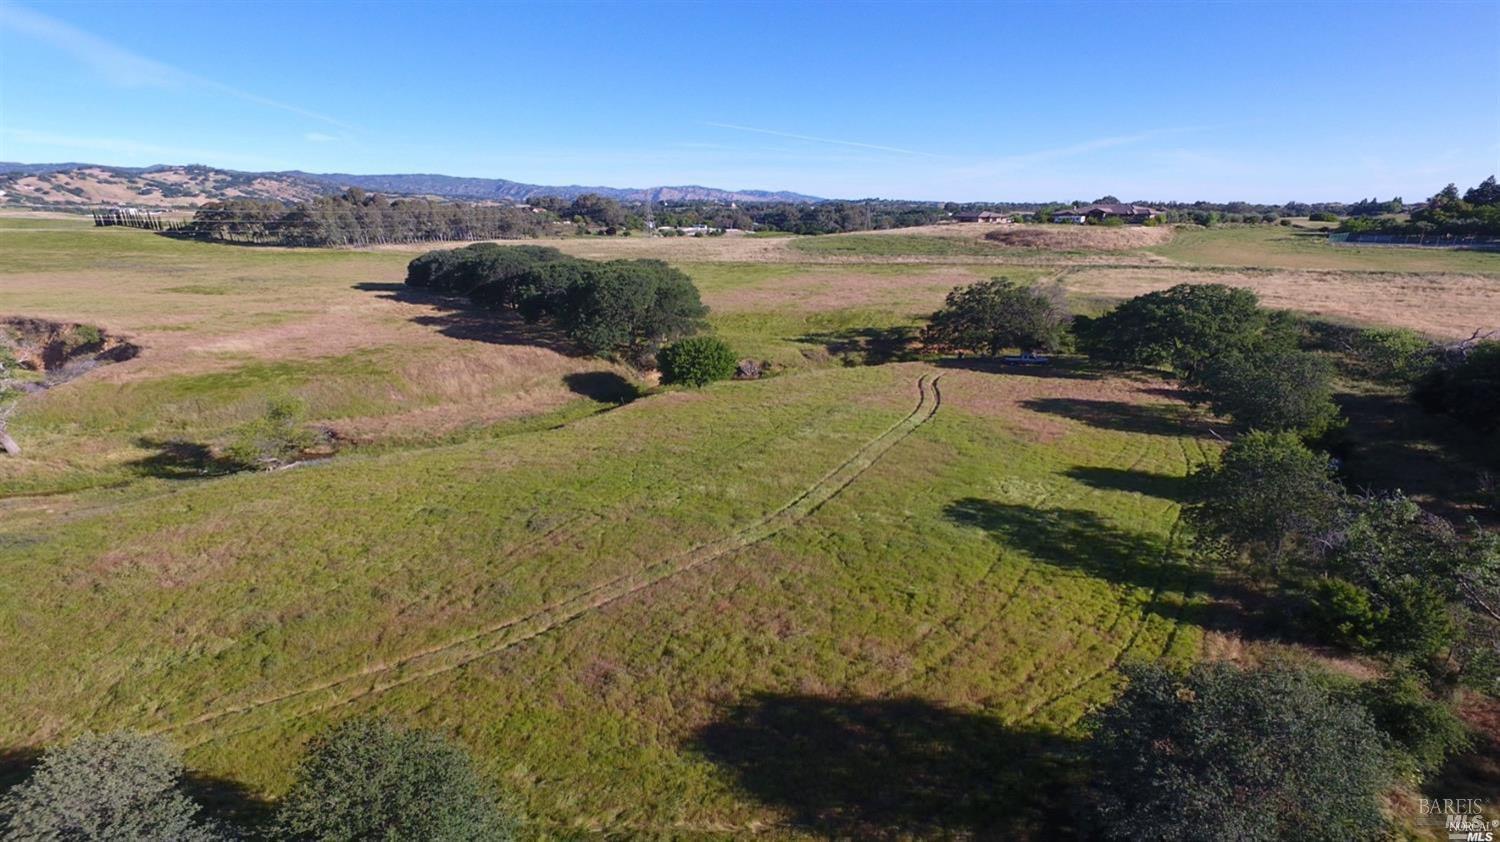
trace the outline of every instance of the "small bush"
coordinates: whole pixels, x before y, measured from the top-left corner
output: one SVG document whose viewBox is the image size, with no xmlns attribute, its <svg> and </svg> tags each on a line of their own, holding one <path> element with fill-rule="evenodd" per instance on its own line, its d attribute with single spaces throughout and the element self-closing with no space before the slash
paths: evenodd
<svg viewBox="0 0 1500 842">
<path fill-rule="evenodd" d="M 664 383 L 701 387 L 713 381 L 730 379 L 737 369 L 737 358 L 731 348 L 720 339 L 710 336 L 699 336 L 681 340 L 665 347 L 656 356 Z"/>
<path fill-rule="evenodd" d="M 239 427 L 223 450 L 226 462 L 241 470 L 274 468 L 291 462 L 317 443 L 317 436 L 303 424 L 306 409 L 303 401 L 290 397 L 271 398 L 262 416 Z"/>
<path fill-rule="evenodd" d="M 1419 778 L 1437 771 L 1449 757 L 1468 748 L 1471 742 L 1469 731 L 1448 706 L 1429 697 L 1419 681 L 1410 675 L 1397 675 L 1360 686 L 1356 699 L 1369 712 L 1376 727 L 1388 735 L 1399 756 L 1404 773 L 1413 778 Z"/>
<path fill-rule="evenodd" d="M 426 842 L 472 842 L 510 840 L 513 835 L 512 824 L 503 814 L 464 750 L 437 734 L 397 729 L 383 720 L 354 719 L 337 726 L 312 742 L 278 811 L 276 823 L 277 838 L 301 840 L 420 840 Z"/>
<path fill-rule="evenodd" d="M 1433 344 L 1414 331 L 1398 328 L 1361 330 L 1354 335 L 1351 344 L 1352 355 L 1365 376 L 1381 381 L 1395 383 L 1412 383 L 1431 367 Z"/>
<path fill-rule="evenodd" d="M 1326 579 L 1319 582 L 1312 593 L 1315 621 L 1323 637 L 1333 643 L 1355 650 L 1367 651 L 1378 647 L 1382 628 L 1389 619 L 1389 612 L 1373 605 L 1369 592 L 1343 579 Z"/>
<path fill-rule="evenodd" d="M 97 326 L 84 324 L 76 326 L 68 338 L 67 344 L 71 350 L 88 347 L 102 343 L 104 338 L 102 331 Z"/>
<path fill-rule="evenodd" d="M 1309 220 L 1316 222 L 1338 222 L 1339 218 L 1336 214 L 1329 212 L 1314 212 L 1309 215 Z"/>
<path fill-rule="evenodd" d="M 48 751 L 30 778 L 0 799 L 0 837 L 11 840 L 109 840 L 113 842 L 203 842 L 227 838 L 218 829 L 197 819 L 198 807 L 178 788 L 183 767 L 170 747 L 160 738 L 119 732 L 105 735 L 87 735 L 66 746 Z"/>
</svg>

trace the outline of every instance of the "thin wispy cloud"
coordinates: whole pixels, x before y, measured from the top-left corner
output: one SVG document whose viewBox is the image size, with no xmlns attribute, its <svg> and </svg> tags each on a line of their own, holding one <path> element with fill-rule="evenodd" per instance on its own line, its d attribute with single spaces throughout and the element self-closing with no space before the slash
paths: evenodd
<svg viewBox="0 0 1500 842">
<path fill-rule="evenodd" d="M 304 140 L 313 143 L 330 143 L 339 139 L 335 136 L 320 132 L 309 132 L 304 135 Z"/>
<path fill-rule="evenodd" d="M 0 27 L 47 44 L 70 55 L 111 84 L 128 87 L 183 88 L 194 87 L 217 92 L 265 107 L 284 111 L 346 129 L 353 127 L 333 117 L 263 96 L 203 77 L 134 52 L 54 18 L 10 3 L 0 5 Z"/>
<path fill-rule="evenodd" d="M 124 138 L 65 135 L 7 127 L 0 130 L 0 150 L 10 143 L 61 149 L 100 152 L 136 158 L 155 157 L 163 163 L 204 162 L 212 161 L 224 166 L 251 168 L 261 167 L 274 168 L 284 166 L 284 162 L 267 157 L 206 149 L 158 145 Z M 8 152 L 0 157 L 12 157 Z"/>
<path fill-rule="evenodd" d="M 768 129 L 718 122 L 705 122 L 704 125 L 719 128 L 785 138 L 828 144 L 882 151 L 914 156 L 937 158 L 948 157 L 939 154 L 890 146 L 838 139 L 826 138 Z"/>
<path fill-rule="evenodd" d="M 974 166 L 972 172 L 1004 172 L 1057 160 L 1087 155 L 1091 153 L 1139 143 L 1167 136 L 1188 132 L 1201 131 L 1204 127 L 1176 127 L 1150 130 L 1129 134 L 1104 137 L 1061 146 L 1010 155 L 983 161 Z"/>
</svg>

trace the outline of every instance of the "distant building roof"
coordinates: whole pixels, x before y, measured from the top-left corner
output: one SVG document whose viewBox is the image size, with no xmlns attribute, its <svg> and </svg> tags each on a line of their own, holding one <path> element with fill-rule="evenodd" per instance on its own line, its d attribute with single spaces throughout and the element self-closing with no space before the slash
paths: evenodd
<svg viewBox="0 0 1500 842">
<path fill-rule="evenodd" d="M 1098 203 L 1062 211 L 1060 212 L 1084 215 L 1096 212 L 1107 215 L 1154 215 L 1161 212 L 1153 208 L 1147 206 L 1119 203 Z"/>
</svg>

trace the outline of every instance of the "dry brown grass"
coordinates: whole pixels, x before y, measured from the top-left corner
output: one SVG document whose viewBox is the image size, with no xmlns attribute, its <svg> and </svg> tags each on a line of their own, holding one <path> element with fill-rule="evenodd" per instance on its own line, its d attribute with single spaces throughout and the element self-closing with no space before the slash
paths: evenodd
<svg viewBox="0 0 1500 842">
<path fill-rule="evenodd" d="M 807 271 L 793 273 L 761 283 L 705 294 L 705 300 L 717 312 L 794 309 L 801 311 L 825 311 L 851 308 L 890 307 L 894 308 L 917 307 L 930 309 L 938 305 L 953 287 L 974 282 L 977 278 L 987 276 L 981 267 L 977 272 L 958 266 L 931 266 L 898 273 L 828 267 L 822 268 L 809 267 Z"/>
<path fill-rule="evenodd" d="M 1261 272 L 1239 271 L 1186 271 L 1167 268 L 1102 268 L 1082 267 L 1068 272 L 1063 280 L 1069 291 L 1083 296 L 1122 299 L 1183 283 L 1221 283 L 1254 290 L 1266 305 L 1357 323 L 1406 327 L 1437 338 L 1468 337 L 1476 327 L 1500 327 L 1500 282 L 1486 276 L 1447 274 L 1436 275 L 1278 270 Z"/>
</svg>

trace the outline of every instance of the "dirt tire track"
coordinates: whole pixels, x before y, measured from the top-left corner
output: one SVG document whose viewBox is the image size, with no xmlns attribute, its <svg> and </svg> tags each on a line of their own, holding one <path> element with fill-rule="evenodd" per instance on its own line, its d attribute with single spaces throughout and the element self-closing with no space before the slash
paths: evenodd
<svg viewBox="0 0 1500 842">
<path fill-rule="evenodd" d="M 1005 593 L 993 612 L 977 627 L 969 633 L 961 635 L 954 645 L 931 663 L 919 670 L 915 670 L 902 680 L 884 689 L 884 695 L 891 696 L 919 681 L 929 677 L 948 665 L 962 652 L 971 646 L 986 632 L 1004 618 L 1023 586 L 1035 570 L 1034 564 L 1027 560 L 1023 560 L 1024 567 L 1019 573 L 1010 590 Z"/>
<path fill-rule="evenodd" d="M 935 416 L 941 405 L 940 374 L 929 381 L 926 373 L 918 378 L 919 401 L 912 411 L 785 504 L 729 536 L 687 550 L 618 577 L 520 617 L 493 624 L 450 641 L 288 691 L 213 710 L 188 720 L 144 730 L 148 733 L 178 732 L 278 705 L 307 700 L 307 704 L 285 714 L 284 718 L 302 717 L 357 701 L 361 698 L 452 671 L 548 633 L 580 617 L 703 564 L 767 539 L 811 514 L 848 487 L 889 450 Z M 185 743 L 188 747 L 249 730 L 255 727 L 213 733 Z"/>
<path fill-rule="evenodd" d="M 1157 602 L 1167 583 L 1168 575 L 1176 565 L 1171 562 L 1170 558 L 1181 528 L 1180 513 L 1170 530 L 1162 561 L 1162 566 L 1149 597 L 1139 610 L 1140 620 L 1135 625 L 1125 642 L 1110 659 L 1108 663 L 1084 677 L 1025 709 L 1021 715 L 1027 719 L 1069 697 L 1084 687 L 1118 669 L 1150 622 L 1150 611 Z M 1117 627 L 1127 612 L 1123 607 L 1109 631 Z"/>
</svg>

